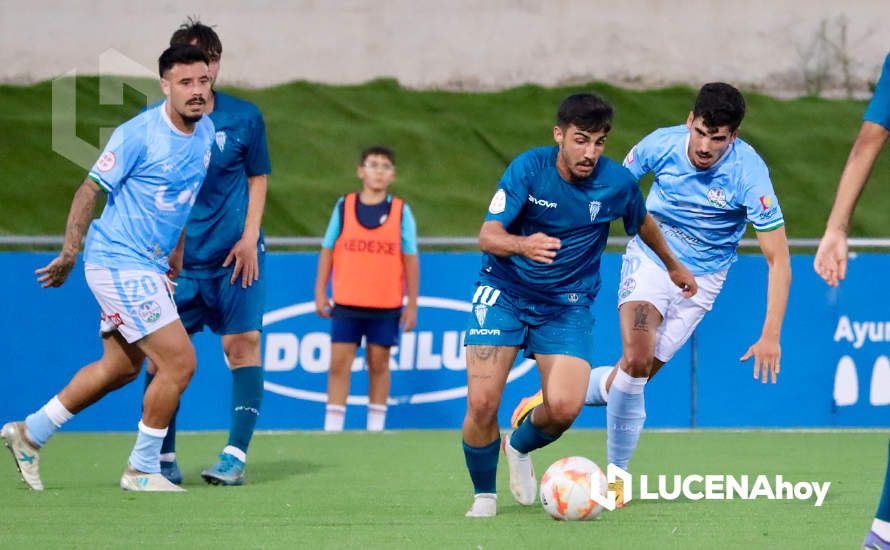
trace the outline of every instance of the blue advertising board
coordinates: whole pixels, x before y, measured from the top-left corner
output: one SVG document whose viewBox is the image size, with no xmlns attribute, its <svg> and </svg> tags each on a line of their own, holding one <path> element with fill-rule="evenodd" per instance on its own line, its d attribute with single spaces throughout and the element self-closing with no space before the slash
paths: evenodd
<svg viewBox="0 0 890 550">
<path fill-rule="evenodd" d="M 766 306 L 767 267 L 761 256 L 744 256 L 734 265 L 713 310 L 702 322 L 693 338 L 646 388 L 647 426 L 669 428 L 708 427 L 890 427 L 890 289 L 881 274 L 890 272 L 890 255 L 861 255 L 851 260 L 848 278 L 839 289 L 829 289 L 812 271 L 812 256 L 793 257 L 794 280 L 784 328 L 782 368 L 777 386 L 753 380 L 753 362 L 740 363 L 738 359 L 759 336 Z M 46 253 L 4 253 L 0 255 L 0 271 L 6 296 L 0 309 L 4 320 L 6 343 L 2 352 L 6 397 L 0 404 L 0 420 L 18 419 L 42 405 L 60 389 L 80 367 L 101 356 L 97 306 L 78 267 L 63 288 L 40 289 L 33 272 L 54 257 Z M 465 411 L 466 373 L 463 334 L 480 259 L 476 253 L 422 253 L 418 327 L 402 336 L 391 357 L 392 383 L 387 428 L 459 428 Z M 314 314 L 313 289 L 317 258 L 316 253 L 274 253 L 267 256 L 268 291 L 262 343 L 266 391 L 258 429 L 320 429 L 323 423 L 327 365 L 330 355 L 329 322 Z M 194 337 L 199 369 L 183 397 L 178 425 L 182 430 L 226 429 L 231 380 L 217 335 L 205 332 Z M 614 364 L 621 353 L 615 305 L 621 254 L 606 254 L 602 262 L 603 289 L 594 306 L 596 365 Z M 80 413 L 65 429 L 133 431 L 141 413 L 142 378 Z M 539 378 L 534 362 L 520 357 L 512 370 L 501 402 L 500 423 L 506 427 L 515 402 L 539 388 Z M 367 378 L 362 352 L 354 363 L 345 428 L 363 429 L 367 399 Z M 586 408 L 575 425 L 603 428 L 604 409 Z"/>
</svg>

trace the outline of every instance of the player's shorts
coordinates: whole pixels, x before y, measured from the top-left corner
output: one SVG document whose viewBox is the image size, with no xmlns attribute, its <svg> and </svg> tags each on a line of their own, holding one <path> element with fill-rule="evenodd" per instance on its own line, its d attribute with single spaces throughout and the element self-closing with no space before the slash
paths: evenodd
<svg viewBox="0 0 890 550">
<path fill-rule="evenodd" d="M 260 278 L 247 288 L 242 288 L 240 274 L 233 285 L 230 281 L 235 263 L 224 274 L 209 278 L 200 278 L 183 275 L 177 278 L 174 297 L 181 318 L 186 330 L 190 334 L 202 331 L 206 325 L 215 333 L 221 335 L 234 334 L 262 330 L 262 319 L 266 296 L 264 266 L 264 254 L 259 252 L 258 259 L 260 271 Z"/>
<path fill-rule="evenodd" d="M 128 343 L 132 343 L 163 327 L 179 318 L 170 290 L 170 284 L 165 275 L 147 270 L 112 269 L 86 263 L 85 270 L 86 282 L 100 305 L 101 310 L 100 333 L 105 334 L 117 330 Z"/>
<path fill-rule="evenodd" d="M 389 347 L 398 345 L 399 339 L 399 317 L 366 318 L 349 316 L 336 316 L 331 318 L 331 343 L 353 343 L 360 346 L 363 337 L 367 338 L 365 343 Z"/>
<path fill-rule="evenodd" d="M 511 295 L 508 291 L 487 285 L 477 285 L 468 322 L 464 345 L 517 346 L 524 350 L 525 357 L 532 357 L 536 354 L 549 355 L 566 355 L 579 358 L 590 363 L 593 355 L 593 331 L 594 319 L 589 306 L 552 304 Z"/>
<path fill-rule="evenodd" d="M 710 311 L 721 289 L 727 274 L 726 270 L 718 272 L 695 276 L 699 291 L 692 297 L 686 299 L 682 294 L 682 290 L 672 282 L 666 270 L 648 256 L 633 239 L 628 245 L 623 258 L 621 278 L 618 296 L 618 305 L 633 301 L 644 301 L 653 304 L 663 317 L 663 321 L 657 330 L 655 357 L 666 364 L 686 342 L 706 313 Z"/>
</svg>

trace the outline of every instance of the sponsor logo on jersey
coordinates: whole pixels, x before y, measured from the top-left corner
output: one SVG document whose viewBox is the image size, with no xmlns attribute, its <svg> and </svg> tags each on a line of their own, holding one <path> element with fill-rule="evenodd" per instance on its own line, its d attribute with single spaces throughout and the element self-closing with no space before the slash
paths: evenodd
<svg viewBox="0 0 890 550">
<path fill-rule="evenodd" d="M 467 301 L 420 295 L 418 299 L 418 318 L 420 323 L 415 331 L 402 333 L 397 347 L 392 348 L 390 367 L 392 374 L 391 406 L 433 403 L 464 398 L 467 394 L 466 351 L 463 343 L 469 315 L 475 316 L 474 305 Z M 263 319 L 265 389 L 269 392 L 296 399 L 322 403 L 326 402 L 327 373 L 331 356 L 329 322 L 316 316 L 314 300 L 266 312 Z M 351 405 L 367 404 L 366 377 L 357 377 L 352 384 L 352 393 L 346 401 Z M 520 357 L 508 377 L 508 384 L 534 369 L 535 361 Z M 367 370 L 364 348 L 362 345 L 351 368 L 354 373 Z M 479 335 L 499 335 L 499 329 L 477 329 Z"/>
<path fill-rule="evenodd" d="M 759 219 L 764 221 L 768 220 L 776 215 L 778 211 L 778 207 L 774 203 L 772 196 L 768 195 L 759 196 L 759 199 L 762 209 L 758 216 Z"/>
<path fill-rule="evenodd" d="M 636 285 L 636 280 L 632 277 L 628 277 L 623 280 L 620 287 L 619 295 L 619 299 L 623 300 L 629 296 L 635 289 Z"/>
<path fill-rule="evenodd" d="M 528 196 L 528 201 L 538 206 L 541 206 L 547 209 L 553 209 L 557 208 L 558 204 L 556 202 L 552 202 L 545 199 L 541 199 L 537 198 L 530 194 Z"/>
<path fill-rule="evenodd" d="M 124 324 L 121 315 L 118 313 L 111 313 L 101 312 L 100 316 L 101 322 L 111 322 L 115 327 L 119 327 Z"/>
<path fill-rule="evenodd" d="M 499 336 L 501 333 L 500 329 L 483 329 L 485 328 L 479 329 L 472 328 L 468 331 L 470 335 L 488 336 Z"/>
<path fill-rule="evenodd" d="M 727 205 L 727 203 L 724 190 L 719 187 L 711 187 L 707 193 L 707 198 L 709 203 L 713 206 L 720 208 L 725 208 Z"/>
<path fill-rule="evenodd" d="M 138 313 L 143 322 L 150 323 L 156 322 L 161 316 L 161 308 L 159 304 L 152 300 L 144 302 L 138 306 Z"/>
<path fill-rule="evenodd" d="M 116 164 L 116 157 L 113 151 L 105 151 L 99 158 L 96 163 L 97 169 L 101 172 L 107 172 L 113 169 Z"/>
</svg>

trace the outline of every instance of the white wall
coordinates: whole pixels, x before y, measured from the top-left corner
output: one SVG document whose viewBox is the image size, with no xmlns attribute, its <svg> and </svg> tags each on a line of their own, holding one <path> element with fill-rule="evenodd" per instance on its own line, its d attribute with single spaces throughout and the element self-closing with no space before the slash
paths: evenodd
<svg viewBox="0 0 890 550">
<path fill-rule="evenodd" d="M 99 54 L 111 47 L 152 70 L 170 34 L 187 14 L 199 14 L 205 22 L 215 24 L 225 47 L 222 78 L 226 83 L 264 86 L 300 79 L 332 83 L 357 83 L 380 77 L 392 77 L 413 88 L 496 89 L 530 82 L 550 85 L 599 79 L 626 86 L 647 86 L 683 82 L 694 86 L 715 78 L 778 94 L 795 94 L 804 91 L 805 69 L 834 78 L 825 88 L 838 89 L 843 75 L 829 42 L 840 45 L 840 31 L 846 21 L 847 44 L 843 51 L 850 61 L 850 80 L 861 94 L 875 78 L 890 46 L 890 2 L 886 0 L 597 0 L 338 0 L 258 1 L 232 0 L 144 3 L 101 0 L 40 1 L 0 0 L 0 82 L 30 82 L 56 77 L 72 69 L 96 74 Z M 827 22 L 828 41 L 817 40 L 821 23 Z M 132 67 L 115 69 L 132 74 Z"/>
</svg>

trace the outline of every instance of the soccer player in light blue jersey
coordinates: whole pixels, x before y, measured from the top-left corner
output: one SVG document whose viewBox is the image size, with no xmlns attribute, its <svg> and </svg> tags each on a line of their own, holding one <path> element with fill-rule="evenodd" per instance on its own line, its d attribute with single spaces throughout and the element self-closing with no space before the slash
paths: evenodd
<svg viewBox="0 0 890 550">
<path fill-rule="evenodd" d="M 192 45 L 167 48 L 159 58 L 159 72 L 166 101 L 119 126 L 74 196 L 68 218 L 63 249 L 57 258 L 36 272 L 43 287 L 62 286 L 74 266 L 81 241 L 100 191 L 107 193 L 107 203 L 100 218 L 89 224 L 84 255 L 86 281 L 101 307 L 102 358 L 80 369 L 65 388 L 23 421 L 6 423 L 0 432 L 26 484 L 35 491 L 44 489 L 39 473 L 39 450 L 65 422 L 106 394 L 136 379 L 146 356 L 156 364 L 159 372 L 146 392 L 136 442 L 119 485 L 122 489 L 140 491 L 183 491 L 160 474 L 160 448 L 180 396 L 195 370 L 195 352 L 175 309 L 166 273 L 182 242 L 183 229 L 207 171 L 214 126 L 204 112 L 211 84 L 207 56 Z"/>
<path fill-rule="evenodd" d="M 712 308 L 748 223 L 752 223 L 769 268 L 766 315 L 759 338 L 741 357 L 742 362 L 754 356 L 754 379 L 775 383 L 780 366 L 780 336 L 792 273 L 783 217 L 764 162 L 752 147 L 737 136 L 745 111 L 745 100 L 737 89 L 725 83 L 709 83 L 702 87 L 684 125 L 658 129 L 638 143 L 626 156 L 624 164 L 636 180 L 651 172 L 656 175 L 646 203 L 674 254 L 695 274 L 699 292 L 692 298 L 684 296 L 674 288 L 660 259 L 639 237 L 630 242 L 624 256 L 618 297 L 623 353 L 618 364 L 595 368 L 590 374 L 586 405 L 607 406 L 608 461 L 626 470 L 637 445 L 645 418 L 644 389 L 647 382 L 683 346 L 705 314 Z M 521 401 L 512 418 L 517 426 L 540 401 L 539 395 Z M 623 506 L 623 488 L 620 483 L 614 486 L 618 506 Z"/>
<path fill-rule="evenodd" d="M 814 263 L 815 271 L 831 286 L 835 288 L 846 275 L 848 252 L 847 237 L 850 220 L 876 160 L 890 135 L 890 53 L 884 61 L 883 70 L 872 98 L 864 115 L 864 119 L 841 176 L 834 204 L 827 222 L 826 229 L 817 251 Z M 888 460 L 883 489 L 872 526 L 863 543 L 862 549 L 890 550 L 890 457 Z"/>
<path fill-rule="evenodd" d="M 499 402 L 510 369 L 520 349 L 537 361 L 543 385 L 543 404 L 502 443 L 508 461 L 511 493 L 524 506 L 536 501 L 537 488 L 529 452 L 555 441 L 573 422 L 584 402 L 592 352 L 593 317 L 589 308 L 600 286 L 599 268 L 611 221 L 622 218 L 627 234 L 638 235 L 667 267 L 670 279 L 685 297 L 695 295 L 696 280 L 671 252 L 652 216 L 648 215 L 637 181 L 628 170 L 602 155 L 613 115 L 611 106 L 595 94 L 575 94 L 562 101 L 552 133 L 557 146 L 532 149 L 514 159 L 501 178 L 480 232 L 480 246 L 484 254 L 466 334 L 468 387 L 467 410 L 463 426 L 463 449 L 475 496 L 467 517 L 490 517 L 496 514 L 495 481 L 500 439 L 497 417 Z"/>
<path fill-rule="evenodd" d="M 206 327 L 221 336 L 223 349 L 232 377 L 229 436 L 216 464 L 202 471 L 201 475 L 208 483 L 218 485 L 239 485 L 243 483 L 248 449 L 258 418 L 264 390 L 260 351 L 260 339 L 265 298 L 265 279 L 263 275 L 265 248 L 261 225 L 267 189 L 267 177 L 271 170 L 263 116 L 254 104 L 212 89 L 208 95 L 206 112 L 215 125 L 214 144 L 206 179 L 187 223 L 183 262 L 174 297 L 181 319 L 190 336 Z M 171 36 L 170 45 L 191 44 L 208 54 L 212 83 L 216 84 L 223 46 L 214 29 L 191 17 Z M 162 472 L 171 482 L 181 483 L 182 475 L 175 456 L 175 415 L 162 448 L 161 462 Z M 150 384 L 154 367 L 150 365 L 145 383 Z"/>
</svg>

